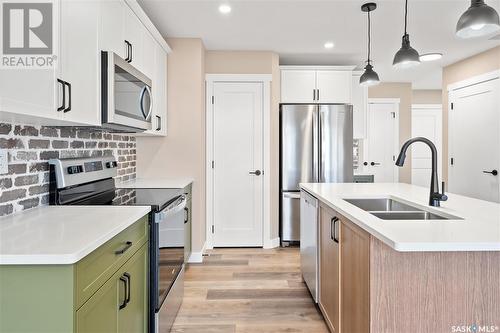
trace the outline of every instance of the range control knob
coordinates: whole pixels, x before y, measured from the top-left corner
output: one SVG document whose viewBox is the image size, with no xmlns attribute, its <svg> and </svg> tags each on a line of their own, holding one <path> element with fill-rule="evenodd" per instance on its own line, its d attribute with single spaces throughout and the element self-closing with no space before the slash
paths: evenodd
<svg viewBox="0 0 500 333">
<path fill-rule="evenodd" d="M 111 162 L 106 162 L 106 168 L 116 168 L 117 166 L 117 162 L 115 161 L 109 161 Z"/>
</svg>

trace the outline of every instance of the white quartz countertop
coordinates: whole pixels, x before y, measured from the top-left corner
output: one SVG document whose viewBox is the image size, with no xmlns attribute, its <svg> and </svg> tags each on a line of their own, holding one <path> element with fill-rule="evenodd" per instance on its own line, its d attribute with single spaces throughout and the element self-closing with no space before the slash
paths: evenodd
<svg viewBox="0 0 500 333">
<path fill-rule="evenodd" d="M 139 178 L 135 179 L 115 184 L 117 187 L 122 188 L 177 188 L 181 189 L 187 186 L 194 181 L 192 178 Z"/>
<path fill-rule="evenodd" d="M 62 264 L 74 264 L 150 212 L 151 207 L 147 206 L 43 206 L 37 208 L 0 218 L 0 265 Z"/>
<path fill-rule="evenodd" d="M 397 251 L 500 251 L 500 204 L 448 193 L 449 200 L 441 203 L 441 207 L 428 207 L 429 188 L 400 183 L 345 184 L 301 184 L 301 188 L 305 190 L 359 226 Z M 462 220 L 422 220 L 418 221 L 398 220 L 382 220 L 342 199 L 352 198 L 392 198 L 441 215 L 451 215 L 462 218 Z"/>
</svg>

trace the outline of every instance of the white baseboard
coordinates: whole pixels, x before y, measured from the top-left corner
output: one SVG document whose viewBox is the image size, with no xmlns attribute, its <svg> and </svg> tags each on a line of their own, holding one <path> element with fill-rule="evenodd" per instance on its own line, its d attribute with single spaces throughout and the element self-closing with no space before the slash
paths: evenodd
<svg viewBox="0 0 500 333">
<path fill-rule="evenodd" d="M 280 246 L 280 239 L 278 236 L 277 238 L 271 239 L 264 242 L 264 244 L 263 248 L 265 249 L 269 249 L 276 248 Z"/>
<path fill-rule="evenodd" d="M 206 244 L 206 241 L 203 245 L 202 250 L 199 252 L 192 252 L 188 260 L 188 263 L 202 263 L 203 261 L 203 255 L 206 249 L 207 242 Z"/>
</svg>

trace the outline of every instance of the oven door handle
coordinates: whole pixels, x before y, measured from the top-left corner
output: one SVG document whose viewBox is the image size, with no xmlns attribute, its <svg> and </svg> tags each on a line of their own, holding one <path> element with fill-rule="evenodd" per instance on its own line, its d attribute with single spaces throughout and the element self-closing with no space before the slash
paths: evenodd
<svg viewBox="0 0 500 333">
<path fill-rule="evenodd" d="M 159 223 L 169 217 L 185 209 L 187 203 L 187 199 L 185 195 L 181 195 L 176 201 L 160 212 L 156 214 L 155 223 Z"/>
</svg>

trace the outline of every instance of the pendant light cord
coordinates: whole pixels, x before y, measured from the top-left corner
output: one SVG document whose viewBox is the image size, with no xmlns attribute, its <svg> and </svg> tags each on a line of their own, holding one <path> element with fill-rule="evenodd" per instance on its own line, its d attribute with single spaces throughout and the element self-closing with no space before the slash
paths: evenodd
<svg viewBox="0 0 500 333">
<path fill-rule="evenodd" d="M 367 63 L 370 64 L 371 46 L 371 26 L 370 11 L 368 11 L 368 46 L 368 56 Z"/>
<path fill-rule="evenodd" d="M 405 18 L 404 35 L 408 34 L 407 33 L 407 27 L 408 11 L 408 0 L 405 0 Z"/>
</svg>

